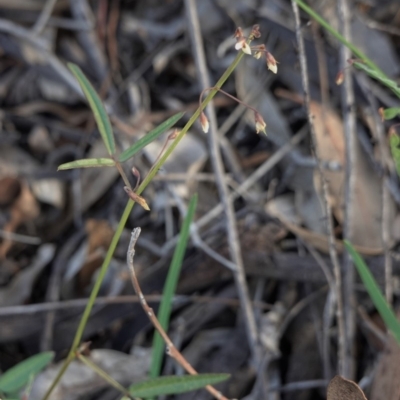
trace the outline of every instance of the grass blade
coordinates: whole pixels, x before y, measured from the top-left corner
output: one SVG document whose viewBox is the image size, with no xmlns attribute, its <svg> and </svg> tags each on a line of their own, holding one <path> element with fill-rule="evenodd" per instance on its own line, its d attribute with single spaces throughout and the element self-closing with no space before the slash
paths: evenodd
<svg viewBox="0 0 400 400">
<path fill-rule="evenodd" d="M 193 219 L 197 204 L 198 197 L 196 193 L 191 198 L 186 216 L 183 222 L 179 238 L 171 263 L 164 287 L 163 296 L 158 313 L 158 319 L 165 331 L 167 331 L 171 312 L 171 308 L 172 298 L 175 292 L 181 269 L 182 263 L 190 233 L 190 226 Z M 150 371 L 150 376 L 154 378 L 159 376 L 164 352 L 164 343 L 159 333 L 156 331 L 153 336 L 152 355 L 152 361 Z"/>
<path fill-rule="evenodd" d="M 294 0 L 299 6 L 301 8 L 315 20 L 331 34 L 339 41 L 347 47 L 356 57 L 360 59 L 370 67 L 370 68 L 380 72 L 381 74 L 385 75 L 375 63 L 371 60 L 360 50 L 356 46 L 349 42 L 336 30 L 324 19 L 310 7 L 302 0 Z"/>
<path fill-rule="evenodd" d="M 21 362 L 15 366 L 11 368 L 2 375 L 0 377 L 0 392 L 7 393 L 14 393 L 20 389 L 26 384 L 27 384 L 31 376 L 36 374 L 48 365 L 52 360 L 54 356 L 54 352 L 43 352 L 29 358 Z"/>
<path fill-rule="evenodd" d="M 179 119 L 181 119 L 185 112 L 181 112 L 171 117 L 158 126 L 143 137 L 126 150 L 120 154 L 119 159 L 120 163 L 126 161 L 143 148 L 157 138 L 167 130 L 174 126 Z"/>
<path fill-rule="evenodd" d="M 349 241 L 345 240 L 344 243 L 347 250 L 351 256 L 361 278 L 365 287 L 368 292 L 370 297 L 388 329 L 392 333 L 399 345 L 400 345 L 400 323 L 397 318 L 392 309 L 385 299 L 379 287 L 369 269 L 362 258 Z"/>
<path fill-rule="evenodd" d="M 115 154 L 115 145 L 113 133 L 110 121 L 106 112 L 103 104 L 97 93 L 89 81 L 78 66 L 69 62 L 68 66 L 78 81 L 87 99 L 92 110 L 99 130 L 105 145 L 109 154 L 111 155 Z"/>
<path fill-rule="evenodd" d="M 133 396 L 143 398 L 147 398 L 160 395 L 177 394 L 195 390 L 227 380 L 231 376 L 228 374 L 200 374 L 196 375 L 176 376 L 168 376 L 156 378 L 143 382 L 131 385 L 128 392 Z"/>
<path fill-rule="evenodd" d="M 395 133 L 391 133 L 389 137 L 389 142 L 392 156 L 395 163 L 396 171 L 399 177 L 400 175 L 400 137 Z"/>
<path fill-rule="evenodd" d="M 62 164 L 58 167 L 58 170 L 65 170 L 79 168 L 101 167 L 108 166 L 115 166 L 115 161 L 109 158 L 95 158 L 93 159 L 82 159 Z"/>
<path fill-rule="evenodd" d="M 387 77 L 382 71 L 374 69 L 362 62 L 351 60 L 351 65 L 352 65 L 358 69 L 363 71 L 371 77 L 379 82 L 393 91 L 396 96 L 400 98 L 400 89 L 399 87 L 395 81 Z"/>
<path fill-rule="evenodd" d="M 393 107 L 391 108 L 385 108 L 387 109 L 381 108 L 380 107 L 379 112 L 383 120 L 390 120 L 399 116 L 400 114 L 400 107 Z"/>
</svg>

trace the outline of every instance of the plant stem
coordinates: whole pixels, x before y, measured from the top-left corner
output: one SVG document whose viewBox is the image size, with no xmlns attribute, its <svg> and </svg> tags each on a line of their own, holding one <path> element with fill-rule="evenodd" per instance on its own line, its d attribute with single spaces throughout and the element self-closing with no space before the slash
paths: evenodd
<svg viewBox="0 0 400 400">
<path fill-rule="evenodd" d="M 48 390 L 43 400 L 49 400 L 51 394 L 69 365 L 75 356 L 75 352 L 80 344 L 84 331 L 92 309 L 111 260 L 114 252 L 122 233 L 131 211 L 135 203 L 129 199 L 107 252 L 94 286 L 92 290 L 87 304 L 82 316 L 78 327 L 69 353 L 59 373 Z M 239 51 L 237 56 L 218 81 L 215 86 L 216 89 L 211 91 L 183 128 L 178 135 L 158 161 L 137 189 L 136 193 L 141 194 L 176 147 L 181 140 L 191 127 L 199 116 L 201 112 L 213 98 L 221 87 L 232 73 L 239 63 L 244 55 L 243 51 Z"/>
</svg>

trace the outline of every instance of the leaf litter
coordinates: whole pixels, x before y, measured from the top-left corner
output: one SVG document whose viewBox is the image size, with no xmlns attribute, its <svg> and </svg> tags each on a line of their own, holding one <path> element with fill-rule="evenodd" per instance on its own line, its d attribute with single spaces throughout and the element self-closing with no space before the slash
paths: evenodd
<svg viewBox="0 0 400 400">
<path fill-rule="evenodd" d="M 105 103 L 112 121 L 118 155 L 145 133 L 181 110 L 187 113 L 177 125 L 181 128 L 196 106 L 200 90 L 182 2 L 101 2 L 86 2 L 86 15 L 75 2 L 57 2 L 40 34 L 28 35 L 46 2 L 16 2 L 10 5 L 0 1 L 1 19 L 13 25 L 0 25 L 1 54 L 0 87 L 1 108 L 0 159 L 0 308 L 15 314 L 0 317 L 0 371 L 4 371 L 39 350 L 45 338 L 44 325 L 52 328 L 52 349 L 62 361 L 75 332 L 82 307 L 56 310 L 52 326 L 46 310 L 31 314 L 26 309 L 50 301 L 63 303 L 88 296 L 127 200 L 118 171 L 112 167 L 56 172 L 58 165 L 86 158 L 99 159 L 109 156 L 77 83 L 63 63 L 77 63 Z M 130 228 L 140 226 L 145 233 L 138 243 L 136 262 L 145 294 L 160 294 L 186 203 L 194 192 L 199 192 L 200 202 L 195 220 L 201 241 L 189 244 L 173 309 L 170 333 L 200 372 L 230 372 L 234 378 L 221 386 L 231 398 L 318 399 L 366 399 L 355 382 L 333 376 L 336 369 L 337 326 L 334 320 L 329 327 L 329 353 L 323 352 L 319 344 L 328 300 L 324 277 L 308 246 L 314 249 L 330 269 L 329 246 L 319 178 L 308 136 L 281 158 L 234 203 L 246 273 L 265 361 L 264 368 L 253 368 L 231 271 L 222 266 L 215 254 L 230 260 L 223 213 L 201 219 L 220 202 L 205 134 L 195 125 L 143 195 L 152 211 L 134 207 L 101 293 L 114 301 L 133 292 L 124 268 Z M 230 127 L 220 139 L 227 182 L 232 193 L 281 149 L 306 125 L 292 14 L 286 3 L 206 1 L 197 3 L 211 81 L 216 81 L 234 57 L 232 21 L 241 16 L 248 26 L 258 23 L 269 50 L 279 62 L 277 74 L 268 73 L 267 66 L 247 57 L 223 88 L 257 109 L 266 123 L 267 137 L 254 134 L 254 116 L 217 96 L 215 101 L 219 128 L 231 117 Z M 399 218 L 394 199 L 389 198 L 389 243 L 382 242 L 382 173 L 399 187 L 389 160 L 382 160 L 379 139 L 358 108 L 358 138 L 365 137 L 374 151 L 368 155 L 360 141 L 357 146 L 352 229 L 355 247 L 366 256 L 379 282 L 384 282 L 383 253 L 388 247 L 392 250 L 395 287 L 399 275 L 398 237 L 390 225 Z M 312 102 L 311 106 L 333 214 L 337 251 L 343 250 L 346 153 L 340 104 L 340 89 L 333 82 L 339 68 L 338 44 L 329 34 L 323 37 L 331 107 L 322 105 L 316 53 L 311 30 L 305 23 L 306 49 L 310 70 Z M 92 357 L 127 385 L 146 377 L 148 359 L 126 355 L 130 347 L 150 349 L 152 331 L 136 303 L 96 306 L 83 340 L 92 342 Z M 355 42 L 394 79 L 399 72 L 397 31 L 399 22 L 390 10 L 396 3 L 347 1 L 354 11 L 352 26 Z M 371 383 L 363 387 L 369 400 L 396 399 L 397 388 L 396 347 L 388 340 L 372 380 L 371 373 L 379 357 L 363 330 L 357 326 L 357 378 Z M 53 398 L 107 398 L 105 382 L 75 360 Z M 166 141 L 152 143 L 122 165 L 132 187 L 136 186 L 138 176 L 145 177 Z M 39 375 L 32 388 L 31 398 L 40 398 L 57 370 L 58 363 Z M 336 3 L 310 2 L 333 26 L 337 26 Z M 372 95 L 386 107 L 394 107 L 392 94 L 371 84 Z M 369 300 L 358 290 L 355 298 L 370 312 L 374 312 Z M 171 374 L 179 373 L 176 366 L 166 361 L 163 370 Z M 356 102 L 365 103 L 365 97 L 356 90 Z M 197 391 L 196 399 L 209 398 L 207 392 Z M 331 363 L 331 376 L 320 366 Z M 131 175 L 132 166 L 141 174 Z M 182 393 L 175 398 L 190 398 Z M 293 316 L 285 322 L 286 312 Z"/>
</svg>

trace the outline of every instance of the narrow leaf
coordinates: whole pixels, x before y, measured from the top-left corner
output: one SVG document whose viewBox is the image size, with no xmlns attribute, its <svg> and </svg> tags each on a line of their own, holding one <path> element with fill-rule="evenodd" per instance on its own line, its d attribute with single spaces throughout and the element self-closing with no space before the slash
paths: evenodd
<svg viewBox="0 0 400 400">
<path fill-rule="evenodd" d="M 389 137 L 389 142 L 392 155 L 395 165 L 398 176 L 400 176 L 400 138 L 396 133 L 392 133 Z"/>
<path fill-rule="evenodd" d="M 198 197 L 196 193 L 191 198 L 186 216 L 182 226 L 179 238 L 168 273 L 163 292 L 163 296 L 158 313 L 158 319 L 162 327 L 167 331 L 169 324 L 173 296 L 174 296 L 181 269 L 182 263 L 190 234 L 190 227 L 193 219 L 197 204 Z M 164 350 L 164 343 L 159 333 L 156 330 L 153 337 L 152 354 L 152 361 L 150 371 L 150 376 L 154 378 L 160 374 Z"/>
<path fill-rule="evenodd" d="M 69 62 L 68 66 L 78 81 L 87 99 L 92 110 L 99 130 L 108 152 L 112 156 L 115 152 L 115 146 L 113 133 L 110 121 L 106 112 L 103 104 L 97 93 L 89 81 L 78 66 Z"/>
<path fill-rule="evenodd" d="M 396 95 L 396 96 L 400 98 L 400 89 L 396 82 L 393 80 L 387 77 L 384 73 L 379 70 L 374 69 L 362 62 L 351 60 L 351 65 L 355 66 L 358 69 L 363 71 L 369 75 L 371 77 L 377 80 L 384 85 L 392 90 Z"/>
<path fill-rule="evenodd" d="M 345 240 L 344 243 L 347 250 L 351 256 L 365 287 L 375 306 L 382 318 L 386 326 L 392 333 L 398 343 L 400 344 L 400 323 L 397 318 L 392 309 L 385 299 L 379 287 L 369 269 L 362 258 L 349 241 Z"/>
<path fill-rule="evenodd" d="M 130 147 L 126 150 L 120 154 L 119 159 L 120 162 L 124 162 L 130 158 L 136 153 L 142 149 L 147 145 L 153 141 L 166 131 L 175 125 L 176 123 L 185 113 L 181 112 L 171 117 L 158 126 L 136 142 Z"/>
<path fill-rule="evenodd" d="M 379 111 L 380 116 L 381 114 L 382 120 L 389 120 L 394 118 L 400 115 L 400 107 L 394 107 L 392 108 L 385 108 L 387 109 L 381 108 L 380 107 Z"/>
<path fill-rule="evenodd" d="M 20 389 L 26 384 L 27 384 L 31 376 L 36 374 L 48 365 L 52 360 L 54 356 L 54 352 L 43 352 L 27 359 L 21 362 L 4 373 L 0 378 L 0 392 L 9 393 L 14 393 Z"/>
<path fill-rule="evenodd" d="M 160 377 L 143 382 L 131 385 L 128 392 L 133 396 L 144 398 L 148 397 L 152 397 L 160 395 L 177 394 L 195 390 L 227 380 L 231 376 L 228 374 L 199 374 L 199 375 L 171 376 Z"/>
<path fill-rule="evenodd" d="M 107 158 L 96 158 L 92 159 L 85 159 L 77 160 L 63 164 L 58 167 L 58 170 L 65 170 L 79 168 L 101 167 L 110 166 L 114 166 L 115 162 L 111 159 Z"/>
</svg>

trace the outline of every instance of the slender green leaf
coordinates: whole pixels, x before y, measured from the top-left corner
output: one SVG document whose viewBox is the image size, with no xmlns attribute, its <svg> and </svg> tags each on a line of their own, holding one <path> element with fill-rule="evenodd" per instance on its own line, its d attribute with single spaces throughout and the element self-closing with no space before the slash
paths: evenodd
<svg viewBox="0 0 400 400">
<path fill-rule="evenodd" d="M 27 359 L 21 362 L 4 373 L 0 378 L 0 392 L 9 393 L 14 393 L 20 389 L 26 384 L 27 384 L 31 376 L 39 372 L 49 364 L 52 360 L 54 356 L 54 352 L 43 352 Z"/>
<path fill-rule="evenodd" d="M 315 20 L 331 34 L 339 41 L 347 47 L 356 57 L 360 59 L 365 63 L 371 68 L 384 74 L 376 64 L 370 59 L 357 47 L 348 41 L 323 18 L 302 0 L 294 0 L 301 8 Z"/>
<path fill-rule="evenodd" d="M 181 112 L 171 117 L 158 126 L 136 142 L 130 147 L 126 150 L 120 154 L 119 159 L 120 162 L 124 162 L 130 158 L 139 151 L 157 138 L 167 130 L 174 126 L 179 119 L 181 119 L 185 112 Z"/>
<path fill-rule="evenodd" d="M 83 159 L 77 160 L 63 164 L 58 167 L 58 170 L 65 170 L 79 168 L 89 168 L 94 167 L 115 166 L 115 161 L 109 158 L 95 158 L 93 159 Z"/>
<path fill-rule="evenodd" d="M 213 385 L 228 379 L 231 376 L 228 374 L 201 374 L 197 375 L 175 376 L 168 376 L 156 378 L 143 382 L 131 385 L 128 392 L 133 396 L 145 398 L 161 395 L 176 394 L 196 390 L 204 387 L 208 385 Z"/>
<path fill-rule="evenodd" d="M 391 108 L 383 109 L 384 108 L 379 109 L 381 117 L 385 120 L 389 120 L 394 118 L 400 115 L 400 107 L 395 107 Z"/>
<path fill-rule="evenodd" d="M 113 133 L 110 121 L 106 112 L 103 104 L 97 93 L 89 81 L 78 66 L 69 62 L 68 66 L 78 81 L 87 99 L 92 110 L 99 130 L 105 145 L 109 154 L 112 155 L 115 153 L 115 146 Z"/>
<path fill-rule="evenodd" d="M 393 80 L 387 77 L 382 71 L 372 68 L 366 64 L 362 62 L 351 60 L 351 64 L 358 69 L 363 71 L 371 77 L 377 80 L 384 85 L 389 88 L 394 92 L 396 96 L 400 98 L 400 89 L 396 82 Z"/>
<path fill-rule="evenodd" d="M 394 160 L 397 174 L 400 176 L 400 137 L 395 133 L 391 134 L 390 135 L 389 142 L 392 155 L 393 159 Z"/>
<path fill-rule="evenodd" d="M 183 222 L 179 238 L 169 269 L 163 292 L 163 296 L 158 313 L 158 319 L 162 327 L 163 327 L 167 332 L 171 313 L 172 299 L 174 295 L 179 277 L 182 263 L 190 234 L 190 226 L 193 219 L 197 204 L 198 197 L 196 193 L 191 198 L 186 216 Z M 150 376 L 154 378 L 160 375 L 161 368 L 164 351 L 164 343 L 159 333 L 156 330 L 153 337 L 152 354 L 152 361 L 150 371 Z"/>
<path fill-rule="evenodd" d="M 344 243 L 347 250 L 351 256 L 361 278 L 365 287 L 375 306 L 382 318 L 386 326 L 392 333 L 396 340 L 400 345 L 400 323 L 392 309 L 385 299 L 379 287 L 369 269 L 362 258 L 349 241 L 345 240 Z"/>
</svg>

